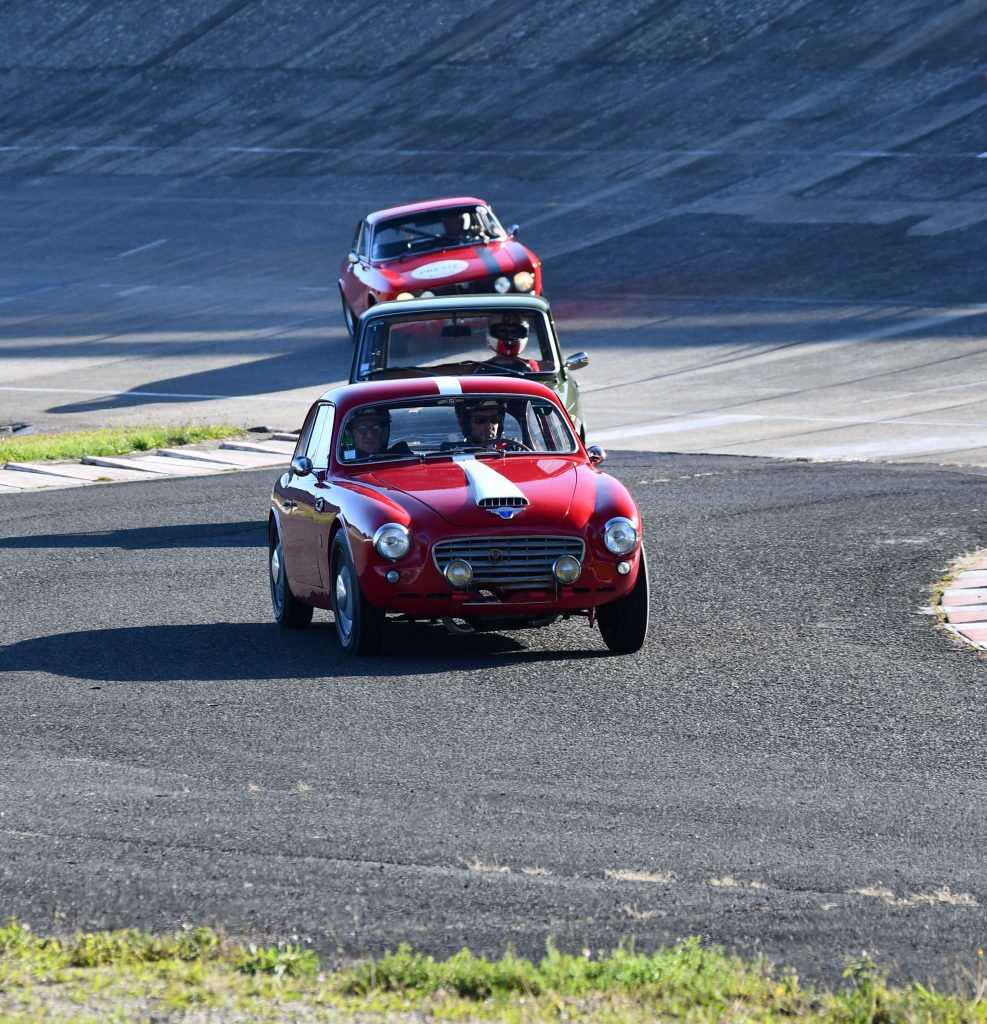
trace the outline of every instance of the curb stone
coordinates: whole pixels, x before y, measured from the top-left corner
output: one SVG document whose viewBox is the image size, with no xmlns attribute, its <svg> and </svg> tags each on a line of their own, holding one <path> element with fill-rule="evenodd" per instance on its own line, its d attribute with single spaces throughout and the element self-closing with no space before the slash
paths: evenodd
<svg viewBox="0 0 987 1024">
<path fill-rule="evenodd" d="M 987 650 L 987 549 L 962 560 L 940 599 L 940 608 L 944 616 L 944 627 L 956 637 L 980 650 Z"/>
<path fill-rule="evenodd" d="M 115 456 L 85 456 L 81 461 L 53 462 L 7 463 L 0 470 L 0 493 L 17 493 L 47 489 L 89 486 L 96 484 L 185 477 L 286 465 L 294 451 L 297 434 L 286 430 L 263 428 L 258 438 L 244 436 L 227 439 L 221 442 L 209 441 L 177 448 Z"/>
</svg>

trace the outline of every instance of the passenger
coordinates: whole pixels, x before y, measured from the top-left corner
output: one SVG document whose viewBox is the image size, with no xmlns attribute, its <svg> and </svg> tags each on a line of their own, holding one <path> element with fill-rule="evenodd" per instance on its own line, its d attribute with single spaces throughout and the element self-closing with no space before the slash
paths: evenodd
<svg viewBox="0 0 987 1024">
<path fill-rule="evenodd" d="M 406 442 L 402 441 L 389 448 L 391 421 L 390 411 L 385 407 L 371 407 L 358 410 L 357 414 L 350 419 L 344 439 L 344 459 L 361 459 L 380 454 L 411 454 L 411 450 Z"/>
</svg>

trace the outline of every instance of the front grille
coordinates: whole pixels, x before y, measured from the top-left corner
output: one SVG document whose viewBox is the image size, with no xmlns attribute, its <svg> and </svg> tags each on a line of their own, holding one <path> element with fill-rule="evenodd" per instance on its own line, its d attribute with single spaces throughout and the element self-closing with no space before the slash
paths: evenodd
<svg viewBox="0 0 987 1024">
<path fill-rule="evenodd" d="M 428 290 L 437 296 L 448 296 L 470 294 L 495 294 L 494 281 L 499 277 L 506 276 L 510 280 L 512 275 L 505 273 L 492 276 L 482 277 L 459 281 L 448 284 L 430 284 Z"/>
<path fill-rule="evenodd" d="M 433 547 L 433 558 L 440 573 L 452 559 L 463 559 L 473 567 L 473 585 L 529 585 L 555 582 L 551 565 L 561 555 L 572 555 L 582 562 L 584 553 L 584 543 L 581 538 L 560 536 L 502 536 L 498 537 L 475 537 L 441 541 Z"/>
</svg>

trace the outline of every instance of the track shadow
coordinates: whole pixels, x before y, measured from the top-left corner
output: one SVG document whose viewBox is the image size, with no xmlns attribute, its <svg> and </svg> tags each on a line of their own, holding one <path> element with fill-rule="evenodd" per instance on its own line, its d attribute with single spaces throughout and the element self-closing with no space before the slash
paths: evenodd
<svg viewBox="0 0 987 1024">
<path fill-rule="evenodd" d="M 80 533 L 62 533 L 0 538 L 0 549 L 35 549 L 118 548 L 122 550 L 138 550 L 198 547 L 214 548 L 218 547 L 235 548 L 264 547 L 267 543 L 267 519 L 253 519 L 245 521 L 161 526 Z"/>
<path fill-rule="evenodd" d="M 313 399 L 334 382 L 348 378 L 351 348 L 328 354 L 324 340 L 316 338 L 307 342 L 300 342 L 294 351 L 234 366 L 227 366 L 192 374 L 149 381 L 130 391 L 52 406 L 46 411 L 51 414 L 72 414 L 114 410 L 142 405 L 166 403 L 187 404 L 202 401 L 251 398 L 304 389 L 311 390 Z M 305 409 L 300 407 L 295 413 L 300 423 Z"/>
<path fill-rule="evenodd" d="M 604 651 L 530 650 L 512 635 L 490 633 L 467 637 L 450 636 L 441 626 L 424 624 L 390 624 L 382 655 L 374 658 L 350 658 L 340 652 L 331 623 L 322 620 L 306 630 L 288 632 L 271 623 L 226 623 L 125 627 L 55 634 L 18 642 L 0 650 L 0 672 L 47 672 L 54 677 L 92 681 L 149 682 L 234 681 L 307 679 L 386 679 L 391 684 L 410 681 L 407 677 L 494 668 L 508 659 L 527 663 L 604 657 Z"/>
</svg>

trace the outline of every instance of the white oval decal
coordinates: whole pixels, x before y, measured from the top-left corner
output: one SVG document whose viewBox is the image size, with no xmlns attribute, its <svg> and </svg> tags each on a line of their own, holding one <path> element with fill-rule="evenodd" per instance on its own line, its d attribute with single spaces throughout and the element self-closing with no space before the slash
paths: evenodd
<svg viewBox="0 0 987 1024">
<path fill-rule="evenodd" d="M 411 276 L 420 280 L 428 280 L 437 278 L 450 277 L 460 273 L 467 269 L 469 264 L 463 260 L 445 260 L 422 265 L 410 272 Z"/>
</svg>

